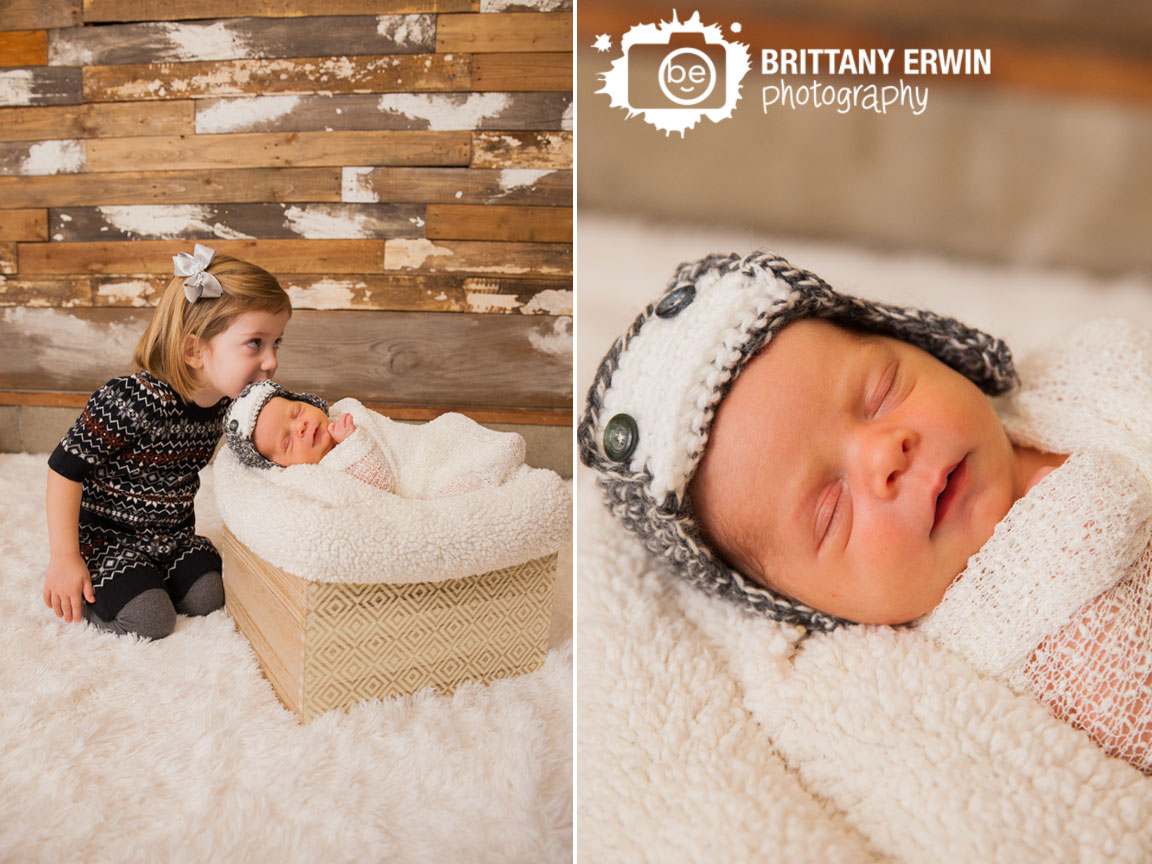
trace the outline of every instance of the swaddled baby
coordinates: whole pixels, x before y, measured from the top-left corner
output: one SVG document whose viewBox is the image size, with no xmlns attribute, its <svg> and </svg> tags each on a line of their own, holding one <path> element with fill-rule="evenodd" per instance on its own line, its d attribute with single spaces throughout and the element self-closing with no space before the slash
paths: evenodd
<svg viewBox="0 0 1152 864">
<path fill-rule="evenodd" d="M 1102 407 L 1058 382 L 1048 382 L 1046 422 L 1054 434 L 1040 435 L 1024 421 L 1005 428 L 988 397 L 1010 391 L 1017 378 L 1004 343 L 948 318 L 848 297 L 775 255 L 757 254 L 747 258 L 715 256 L 681 267 L 662 297 L 641 315 L 605 358 L 591 390 L 579 435 L 582 460 L 599 471 L 609 507 L 658 556 L 699 586 L 784 621 L 823 631 L 846 623 L 901 624 L 922 619 L 925 631 L 1014 687 L 1031 692 L 1110 751 L 1148 771 L 1152 721 L 1143 691 L 1149 678 L 1149 602 L 1147 560 L 1152 472 L 1132 454 L 1152 453 L 1147 431 L 1134 448 L 1129 432 L 1100 433 Z M 1149 427 L 1150 374 L 1142 392 L 1109 401 L 1131 415 L 1126 429 Z M 1127 362 L 1142 349 L 1145 368 L 1152 352 L 1112 334 L 1080 352 L 1086 363 L 1098 360 L 1103 342 Z M 1061 434 L 1076 402 L 1084 435 Z M 1026 388 L 1012 404 L 1025 414 L 1038 404 Z"/>
<path fill-rule="evenodd" d="M 410 497 L 436 498 L 462 494 L 502 483 L 524 462 L 525 443 L 521 435 L 492 431 L 459 414 L 448 413 L 420 426 L 389 424 L 392 435 L 370 436 L 366 430 L 358 428 L 349 409 L 329 419 L 327 401 L 313 394 L 291 392 L 269 379 L 248 385 L 230 409 L 225 420 L 227 444 L 245 466 L 274 469 L 313 463 L 350 475 L 381 490 Z M 351 399 L 358 409 L 367 410 Z"/>
</svg>

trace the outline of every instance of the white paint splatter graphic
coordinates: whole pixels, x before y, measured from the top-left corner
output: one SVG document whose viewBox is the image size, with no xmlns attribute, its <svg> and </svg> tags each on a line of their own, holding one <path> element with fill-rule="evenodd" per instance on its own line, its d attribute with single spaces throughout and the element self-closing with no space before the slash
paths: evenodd
<svg viewBox="0 0 1152 864">
<path fill-rule="evenodd" d="M 561 120 L 561 127 L 563 131 L 572 131 L 574 128 L 574 118 L 573 114 L 574 110 L 574 102 L 570 101 L 564 111 Z"/>
<path fill-rule="evenodd" d="M 550 332 L 545 327 L 529 333 L 529 341 L 534 348 L 543 353 L 561 357 L 571 357 L 573 347 L 572 328 L 572 318 L 565 316 L 556 319 Z"/>
<path fill-rule="evenodd" d="M 291 113 L 299 104 L 301 97 L 297 95 L 284 95 L 222 100 L 206 108 L 197 110 L 195 128 L 197 134 L 214 134 L 241 131 L 261 131 L 269 124 Z"/>
<path fill-rule="evenodd" d="M 393 41 L 397 46 L 412 47 L 432 47 L 435 29 L 435 16 L 426 14 L 416 14 L 412 15 L 383 15 L 377 17 L 377 33 L 384 38 Z"/>
<path fill-rule="evenodd" d="M 698 11 L 687 21 L 681 23 L 674 12 L 672 22 L 634 25 L 621 39 L 621 56 L 613 62 L 610 70 L 600 75 L 605 87 L 595 92 L 609 95 L 611 107 L 625 108 L 629 118 L 641 114 L 643 120 L 670 135 L 673 130 L 683 135 L 705 117 L 717 123 L 731 116 L 740 98 L 740 82 L 752 67 L 748 47 L 743 43 L 725 41 L 719 25 L 703 25 Z M 635 69 L 629 70 L 629 51 L 635 45 L 657 47 L 670 44 L 671 39 L 682 34 L 697 39 L 697 46 L 683 46 L 665 51 L 663 64 L 656 68 L 656 60 L 641 62 Z M 658 85 L 662 95 L 650 95 L 651 104 L 634 106 L 630 103 L 629 75 L 650 77 L 651 82 Z M 686 68 L 673 62 L 686 53 L 698 59 L 687 61 L 700 69 L 707 67 L 708 72 L 697 84 L 690 87 L 686 78 L 673 79 L 672 70 Z M 718 83 L 724 88 L 724 102 L 717 107 L 712 92 Z M 723 53 L 723 70 L 717 68 Z M 641 87 L 640 92 L 651 91 L 652 87 Z"/>
<path fill-rule="evenodd" d="M 372 187 L 371 176 L 373 167 L 343 167 L 342 172 L 342 191 L 341 200 L 346 203 L 377 203 L 380 199 Z"/>
<path fill-rule="evenodd" d="M 472 93 L 463 94 L 386 94 L 381 97 L 377 106 L 378 110 L 402 115 L 414 120 L 427 122 L 426 128 L 432 130 L 464 130 L 479 129 L 482 121 L 497 117 L 509 107 L 509 97 L 502 93 Z"/>
<path fill-rule="evenodd" d="M 209 234 L 222 239 L 253 239 L 252 236 L 231 228 L 223 223 L 212 221 L 215 212 L 206 205 L 126 205 L 122 206 L 105 206 L 97 208 L 102 217 L 114 227 L 131 236 L 156 239 L 178 239 L 185 236 Z"/>
<path fill-rule="evenodd" d="M 53 140 L 37 143 L 29 147 L 28 154 L 21 164 L 18 173 L 26 175 L 49 175 L 79 173 L 85 168 L 86 152 L 85 142 L 78 140 Z"/>
</svg>

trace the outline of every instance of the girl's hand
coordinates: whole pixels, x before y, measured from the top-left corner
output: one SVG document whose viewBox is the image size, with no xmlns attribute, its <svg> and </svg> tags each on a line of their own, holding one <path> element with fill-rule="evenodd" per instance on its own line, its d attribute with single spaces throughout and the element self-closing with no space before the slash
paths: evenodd
<svg viewBox="0 0 1152 864">
<path fill-rule="evenodd" d="M 329 433 L 338 444 L 346 440 L 355 430 L 355 426 L 352 417 L 350 413 L 344 413 L 336 420 L 329 424 Z"/>
<path fill-rule="evenodd" d="M 67 622 L 77 622 L 82 620 L 81 596 L 92 604 L 95 599 L 89 572 L 79 553 L 71 556 L 51 556 L 49 562 L 43 595 L 45 604 L 53 609 L 57 617 L 61 617 Z"/>
</svg>

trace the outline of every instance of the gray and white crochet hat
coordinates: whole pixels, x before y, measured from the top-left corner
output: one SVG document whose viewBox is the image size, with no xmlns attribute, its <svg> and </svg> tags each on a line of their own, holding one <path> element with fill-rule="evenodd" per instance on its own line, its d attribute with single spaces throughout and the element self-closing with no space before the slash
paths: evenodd
<svg viewBox="0 0 1152 864">
<path fill-rule="evenodd" d="M 270 379 L 248 384 L 230 407 L 224 420 L 225 434 L 228 446 L 243 464 L 249 467 L 266 468 L 277 468 L 282 467 L 258 453 L 254 443 L 253 435 L 260 412 L 272 398 L 278 397 L 309 403 L 328 413 L 328 403 L 321 397 L 307 393 L 293 393 Z"/>
<path fill-rule="evenodd" d="M 802 625 L 811 630 L 829 630 L 845 622 L 771 592 L 729 567 L 710 547 L 693 518 L 687 490 L 707 444 L 716 409 L 748 361 L 788 323 L 805 318 L 817 318 L 900 339 L 929 352 L 993 396 L 1007 391 L 1017 382 L 1010 352 L 1003 342 L 946 316 L 854 298 L 837 292 L 815 274 L 795 268 L 776 254 L 761 252 L 746 257 L 713 255 L 680 267 L 657 302 L 650 304 L 605 356 L 590 389 L 577 437 L 581 461 L 600 472 L 599 482 L 611 512 L 642 539 L 647 549 L 697 586 L 785 622 Z"/>
</svg>

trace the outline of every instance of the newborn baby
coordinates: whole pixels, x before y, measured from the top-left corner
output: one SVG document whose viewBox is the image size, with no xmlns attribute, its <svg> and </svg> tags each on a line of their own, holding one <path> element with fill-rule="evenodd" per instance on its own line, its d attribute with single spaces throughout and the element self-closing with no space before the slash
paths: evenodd
<svg viewBox="0 0 1152 864">
<path fill-rule="evenodd" d="M 599 471 L 609 507 L 660 558 L 697 585 L 776 619 L 827 631 L 846 623 L 903 624 L 947 608 L 948 614 L 925 631 L 1017 689 L 1031 692 L 1110 751 L 1146 770 L 1152 769 L 1149 700 L 1123 697 L 1141 691 L 1149 677 L 1147 636 L 1132 643 L 1120 623 L 1149 617 L 1147 591 L 1103 594 L 1119 580 L 1150 580 L 1140 555 L 1149 542 L 1148 479 L 1101 445 L 1131 436 L 1008 434 L 987 396 L 1005 393 L 1017 383 L 1010 355 L 1003 343 L 949 318 L 840 295 L 817 277 L 772 254 L 714 256 L 682 267 L 661 299 L 646 310 L 607 355 L 592 386 L 579 435 L 581 459 Z M 1102 643 L 1136 658 L 1119 677 L 1100 673 Z M 1099 597 L 1135 612 L 1090 616 L 1084 606 Z M 1148 391 L 1125 402 L 1136 427 L 1147 420 Z M 1064 412 L 1079 398 L 1055 384 L 1048 400 Z M 1050 491 L 1063 479 L 1083 496 L 1075 503 Z M 1104 523 L 1119 535 L 1113 543 L 1097 522 L 1121 511 L 1132 518 Z M 970 560 L 979 564 L 980 579 L 964 577 Z M 1098 428 L 1103 412 L 1096 406 L 1085 412 Z M 994 662 L 977 663 L 979 652 L 995 654 Z M 1088 579 L 1076 567 L 1106 572 Z M 990 630 L 1013 633 L 993 641 Z"/>
<path fill-rule="evenodd" d="M 462 494 L 487 486 L 499 485 L 524 462 L 525 444 L 521 436 L 486 429 L 463 415 L 448 413 L 420 426 L 390 423 L 383 427 L 390 433 L 374 438 L 357 426 L 349 409 L 330 420 L 326 401 L 312 394 L 291 392 L 270 380 L 249 384 L 230 409 L 225 420 L 227 443 L 243 464 L 264 469 L 286 468 L 297 465 L 316 464 L 346 473 L 381 490 L 410 497 L 436 498 Z M 354 400 L 350 400 L 357 410 L 368 410 Z"/>
</svg>

